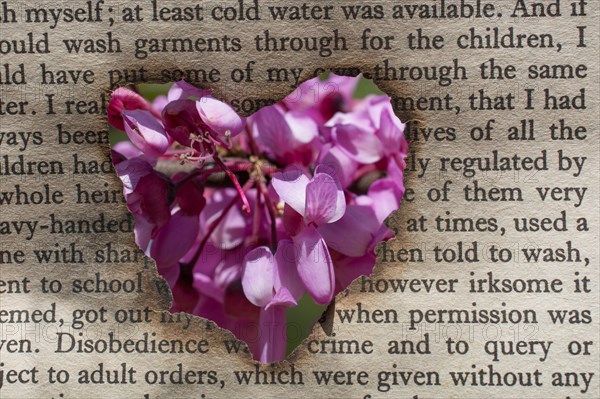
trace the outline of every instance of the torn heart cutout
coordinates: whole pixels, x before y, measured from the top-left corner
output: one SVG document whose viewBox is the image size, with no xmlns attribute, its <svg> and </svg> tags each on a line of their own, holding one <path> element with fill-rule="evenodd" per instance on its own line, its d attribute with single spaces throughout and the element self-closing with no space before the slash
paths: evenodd
<svg viewBox="0 0 600 399">
<path fill-rule="evenodd" d="M 317 304 L 327 304 L 357 277 L 370 274 L 376 262 L 375 246 L 393 236 L 383 222 L 399 205 L 404 192 L 403 173 L 408 146 L 404 136 L 404 125 L 395 115 L 388 95 L 370 95 L 359 100 L 353 96 L 361 77 L 330 76 L 326 79 L 315 78 L 305 82 L 279 103 L 261 109 L 246 119 L 237 114 L 231 106 L 212 97 L 210 91 L 199 89 L 183 81 L 173 84 L 167 95 L 150 102 L 134 91 L 122 87 L 112 92 L 107 121 L 115 128 L 124 131 L 129 139 L 113 146 L 112 155 L 117 173 L 122 182 L 127 204 L 135 219 L 136 243 L 156 262 L 159 273 L 168 281 L 173 293 L 172 311 L 183 311 L 212 320 L 247 343 L 255 359 L 265 362 L 282 361 L 286 352 L 286 310 L 297 306 L 301 296 L 308 294 Z"/>
</svg>

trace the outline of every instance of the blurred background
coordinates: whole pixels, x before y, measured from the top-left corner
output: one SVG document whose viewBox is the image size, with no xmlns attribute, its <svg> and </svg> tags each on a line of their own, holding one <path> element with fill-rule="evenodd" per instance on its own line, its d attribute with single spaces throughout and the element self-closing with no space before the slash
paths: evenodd
<svg viewBox="0 0 600 399">
<path fill-rule="evenodd" d="M 287 354 L 291 353 L 309 334 L 314 324 L 325 310 L 326 306 L 317 305 L 309 295 L 304 295 L 299 302 L 299 306 L 287 309 L 287 330 L 288 334 L 287 347 Z M 141 84 L 136 86 L 137 91 L 144 97 L 151 101 L 156 97 L 160 95 L 166 95 L 172 84 Z M 363 78 L 359 83 L 354 94 L 354 98 L 363 98 L 371 94 L 384 94 L 371 81 Z M 127 135 L 123 132 L 110 127 L 110 133 L 111 145 L 124 140 L 128 140 Z M 322 75 L 320 79 L 326 79 L 328 75 Z"/>
</svg>

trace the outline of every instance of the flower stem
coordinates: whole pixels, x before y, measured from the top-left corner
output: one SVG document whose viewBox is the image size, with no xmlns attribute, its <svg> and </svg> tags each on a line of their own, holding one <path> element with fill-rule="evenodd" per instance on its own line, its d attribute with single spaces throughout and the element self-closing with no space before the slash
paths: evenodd
<svg viewBox="0 0 600 399">
<path fill-rule="evenodd" d="M 239 194 L 243 204 L 243 211 L 249 214 L 250 212 L 250 206 L 247 198 L 236 176 L 226 164 L 215 154 L 213 158 L 215 162 L 227 175 L 230 179 L 234 185 Z"/>
<path fill-rule="evenodd" d="M 255 140 L 247 125 L 245 127 L 245 131 L 247 135 L 248 139 L 248 140 L 252 154 L 258 157 L 259 155 L 259 150 Z"/>
</svg>

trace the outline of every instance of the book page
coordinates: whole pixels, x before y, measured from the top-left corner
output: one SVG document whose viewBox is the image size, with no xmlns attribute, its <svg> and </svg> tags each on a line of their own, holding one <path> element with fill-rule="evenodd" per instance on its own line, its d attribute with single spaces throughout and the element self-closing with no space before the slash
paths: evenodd
<svg viewBox="0 0 600 399">
<path fill-rule="evenodd" d="M 0 1 L 0 396 L 4 398 L 157 398 L 161 397 L 362 398 L 599 398 L 599 163 L 598 116 L 599 3 L 595 1 L 461 0 L 410 0 L 297 2 L 261 0 L 211 1 Z M 379 246 L 377 266 L 371 276 L 359 278 L 331 304 L 310 335 L 285 361 L 270 365 L 258 364 L 233 334 L 202 318 L 169 313 L 171 294 L 152 261 L 135 245 L 132 218 L 122 198 L 122 186 L 111 163 L 106 110 L 112 89 L 130 84 L 173 82 L 185 76 L 195 86 L 214 89 L 214 95 L 247 116 L 291 93 L 300 83 L 328 71 L 343 75 L 362 73 L 390 97 L 410 143 L 405 180 L 406 192 L 399 210 L 387 220 L 396 237 Z"/>
</svg>

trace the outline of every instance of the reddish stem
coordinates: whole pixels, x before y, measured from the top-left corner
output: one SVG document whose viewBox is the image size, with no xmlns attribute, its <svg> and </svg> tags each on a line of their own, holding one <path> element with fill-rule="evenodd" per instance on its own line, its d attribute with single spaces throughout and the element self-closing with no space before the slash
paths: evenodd
<svg viewBox="0 0 600 399">
<path fill-rule="evenodd" d="M 207 177 L 215 173 L 223 173 L 222 167 L 211 167 L 213 168 L 203 169 L 198 168 L 192 171 L 182 179 L 176 182 L 175 186 L 177 188 L 196 177 L 203 177 L 201 178 Z M 246 171 L 250 169 L 250 167 L 246 168 L 237 168 L 233 165 L 228 165 L 229 168 L 235 171 Z"/>
<path fill-rule="evenodd" d="M 213 158 L 216 164 L 221 167 L 221 168 L 227 175 L 230 179 L 234 185 L 239 194 L 243 204 L 243 211 L 249 214 L 250 212 L 250 206 L 247 198 L 236 176 L 222 160 L 215 154 Z"/>
<path fill-rule="evenodd" d="M 255 141 L 253 136 L 248 127 L 248 125 L 245 126 L 245 131 L 247 135 L 252 154 L 258 157 L 259 155 L 259 150 L 257 145 Z"/>
<path fill-rule="evenodd" d="M 253 163 L 242 158 L 223 158 L 223 162 L 232 172 L 247 172 L 253 169 L 254 165 Z M 224 171 L 221 167 L 214 167 L 205 169 L 199 168 L 189 173 L 199 173 L 203 175 L 208 175 Z M 277 172 L 279 168 L 267 162 L 265 162 L 261 167 L 262 174 L 272 175 Z M 168 161 L 180 163 L 182 159 L 167 157 L 161 157 L 161 161 Z"/>
</svg>

